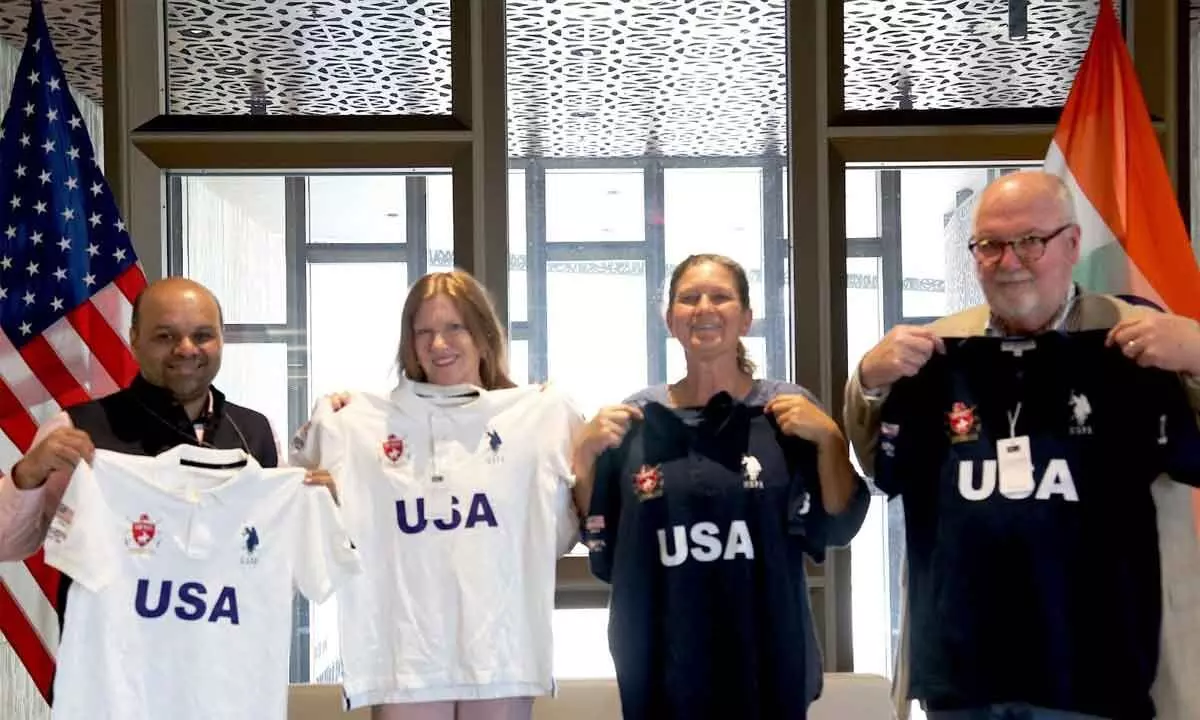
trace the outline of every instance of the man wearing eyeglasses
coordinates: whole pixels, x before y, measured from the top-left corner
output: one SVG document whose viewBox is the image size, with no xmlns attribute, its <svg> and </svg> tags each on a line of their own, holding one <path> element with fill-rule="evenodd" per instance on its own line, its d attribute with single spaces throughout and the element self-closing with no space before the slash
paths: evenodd
<svg viewBox="0 0 1200 720">
<path fill-rule="evenodd" d="M 1038 170 L 1004 175 L 983 190 L 977 206 L 970 248 L 987 302 L 922 327 L 896 326 L 862 359 L 846 386 L 844 418 L 848 437 L 866 474 L 876 475 L 876 450 L 888 453 L 893 435 L 906 432 L 889 423 L 881 426 L 881 414 L 893 384 L 918 375 L 935 354 L 946 354 L 948 339 L 981 336 L 1028 338 L 1054 332 L 1108 331 L 1104 341 L 1137 364 L 1180 374 L 1178 389 L 1193 409 L 1200 408 L 1200 322 L 1109 296 L 1082 291 L 1072 279 L 1081 254 L 1081 234 L 1070 191 L 1060 178 Z M 1200 556 L 1192 510 L 1192 489 L 1163 475 L 1151 487 L 1156 510 L 1163 585 L 1161 645 L 1152 695 L 1159 720 L 1195 719 L 1200 713 Z M 1013 694 L 1009 678 L 971 678 L 970 687 L 938 687 L 934 677 L 956 674 L 921 665 L 937 664 L 927 652 L 913 653 L 911 696 L 924 702 L 930 720 L 1061 720 L 1105 717 L 1070 707 L 1050 707 Z M 902 718 L 907 716 L 909 645 L 921 639 L 909 636 L 905 617 L 897 673 L 898 704 Z M 959 432 L 978 420 L 951 411 L 941 432 L 955 442 L 974 436 Z M 942 622 L 971 624 L 975 603 L 953 608 Z M 938 533 L 939 545 L 955 544 L 968 538 L 944 538 Z M 934 521 L 908 513 L 908 523 Z M 1045 685 L 1063 687 L 1070 683 L 1049 678 Z M 1054 552 L 1053 538 L 1046 538 L 1045 552 Z M 1086 398 L 1077 417 L 1087 418 Z M 987 701 L 973 702 L 971 696 L 991 696 Z M 1127 527 L 1112 527 L 1112 533 L 1129 532 Z M 1124 478 L 1102 478 L 1103 482 L 1119 482 Z"/>
</svg>

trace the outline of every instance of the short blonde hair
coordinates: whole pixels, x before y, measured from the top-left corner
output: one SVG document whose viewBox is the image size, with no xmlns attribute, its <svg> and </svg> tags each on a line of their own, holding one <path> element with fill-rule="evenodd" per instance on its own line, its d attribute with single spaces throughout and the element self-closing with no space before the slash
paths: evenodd
<svg viewBox="0 0 1200 720">
<path fill-rule="evenodd" d="M 433 272 L 422 277 L 410 288 L 402 312 L 402 332 L 397 354 L 397 363 L 403 375 L 414 381 L 427 382 L 427 377 L 418 359 L 415 346 L 415 317 L 424 301 L 442 294 L 452 302 L 462 317 L 465 325 L 480 355 L 479 375 L 482 387 L 488 390 L 516 387 L 508 375 L 507 354 L 507 339 L 488 291 L 469 273 L 456 269 L 448 272 Z"/>
</svg>

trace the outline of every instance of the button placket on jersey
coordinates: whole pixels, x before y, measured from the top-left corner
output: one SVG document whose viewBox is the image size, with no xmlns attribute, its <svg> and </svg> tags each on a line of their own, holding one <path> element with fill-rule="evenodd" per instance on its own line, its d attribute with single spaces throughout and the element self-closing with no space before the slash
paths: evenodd
<svg viewBox="0 0 1200 720">
<path fill-rule="evenodd" d="M 212 499 L 197 491 L 193 484 L 189 484 L 184 493 L 184 498 L 189 506 L 184 534 L 184 551 L 187 556 L 194 558 L 200 558 L 207 557 L 214 544 L 211 531 L 205 520 L 206 510 Z"/>
<path fill-rule="evenodd" d="M 429 479 L 431 483 L 439 475 L 444 483 L 448 482 L 448 476 L 451 468 L 456 461 L 455 452 L 455 430 L 453 420 L 443 412 L 434 412 L 430 417 L 430 456 Z"/>
</svg>

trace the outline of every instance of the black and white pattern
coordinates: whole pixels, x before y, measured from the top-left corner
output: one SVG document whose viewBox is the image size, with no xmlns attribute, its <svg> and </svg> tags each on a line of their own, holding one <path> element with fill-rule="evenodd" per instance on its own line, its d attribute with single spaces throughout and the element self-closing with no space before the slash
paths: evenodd
<svg viewBox="0 0 1200 720">
<path fill-rule="evenodd" d="M 212 0 L 167 0 L 166 7 L 169 112 L 180 114 L 248 114 L 252 111 L 288 115 L 448 114 L 451 104 L 449 0 Z"/>
<path fill-rule="evenodd" d="M 785 7 L 784 0 L 690 0 L 584 1 L 508 0 L 509 152 L 515 156 L 752 156 L 783 153 L 786 140 Z"/>
<path fill-rule="evenodd" d="M 848 110 L 1060 107 L 1064 103 L 1089 42 L 1100 0 L 1037 0 L 1027 3 L 1027 35 L 1022 39 L 1010 39 L 1009 3 L 1002 0 L 846 0 L 844 4 L 844 106 Z"/>
<path fill-rule="evenodd" d="M 102 103 L 101 0 L 43 0 L 43 7 L 52 41 L 69 85 L 74 92 L 81 93 L 97 104 Z M 29 0 L 0 0 L 0 37 L 18 50 L 24 47 L 30 4 Z"/>
</svg>

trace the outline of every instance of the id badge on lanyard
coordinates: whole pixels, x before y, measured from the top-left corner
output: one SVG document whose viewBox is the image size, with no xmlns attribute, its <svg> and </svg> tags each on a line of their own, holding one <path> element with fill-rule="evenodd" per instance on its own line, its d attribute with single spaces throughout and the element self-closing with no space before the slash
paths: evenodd
<svg viewBox="0 0 1200 720">
<path fill-rule="evenodd" d="M 1009 498 L 1020 499 L 1029 497 L 1034 491 L 1036 486 L 1034 476 L 1030 439 L 1028 435 L 1016 435 L 1016 427 L 1022 405 L 1019 400 L 1014 410 L 1007 413 L 1009 422 L 1009 437 L 997 441 L 997 461 L 999 488 L 1002 495 Z"/>
</svg>

